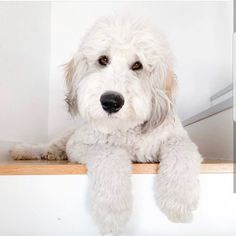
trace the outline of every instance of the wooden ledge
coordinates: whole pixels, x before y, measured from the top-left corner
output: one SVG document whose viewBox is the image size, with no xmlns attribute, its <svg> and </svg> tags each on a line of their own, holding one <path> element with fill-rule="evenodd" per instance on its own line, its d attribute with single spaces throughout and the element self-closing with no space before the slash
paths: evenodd
<svg viewBox="0 0 236 236">
<path fill-rule="evenodd" d="M 61 175 L 76 174 L 83 175 L 87 173 L 87 169 L 84 165 L 71 163 L 64 161 L 2 161 L 0 164 L 0 175 Z M 205 160 L 201 165 L 201 173 L 232 173 L 234 168 L 233 167 L 233 163 L 229 161 L 209 160 Z M 159 163 L 132 163 L 133 170 L 133 174 L 154 174 L 158 173 Z"/>
</svg>

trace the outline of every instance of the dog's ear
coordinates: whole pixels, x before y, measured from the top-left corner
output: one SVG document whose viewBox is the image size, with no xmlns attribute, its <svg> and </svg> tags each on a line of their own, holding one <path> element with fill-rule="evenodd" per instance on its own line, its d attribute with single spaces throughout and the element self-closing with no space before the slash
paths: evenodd
<svg viewBox="0 0 236 236">
<path fill-rule="evenodd" d="M 152 130 L 156 127 L 160 126 L 164 121 L 170 113 L 172 111 L 173 105 L 175 102 L 175 96 L 177 84 L 176 81 L 176 77 L 172 70 L 168 68 L 169 69 L 158 68 L 153 74 L 151 81 L 152 104 L 152 108 L 150 117 L 148 121 L 144 123 L 142 130 L 144 134 L 145 133 L 150 130 Z M 157 81 L 158 78 L 158 83 Z"/>
<path fill-rule="evenodd" d="M 72 58 L 69 62 L 65 64 L 65 79 L 67 87 L 70 86 L 71 83 L 74 75 L 74 58 Z"/>
<path fill-rule="evenodd" d="M 73 116 L 75 116 L 79 113 L 77 98 L 77 87 L 79 83 L 79 81 L 87 70 L 87 64 L 85 58 L 80 57 L 76 59 L 76 56 L 69 61 L 69 62 L 64 65 L 65 67 L 65 80 L 67 88 L 67 91 L 65 100 L 67 104 L 69 113 Z"/>
<path fill-rule="evenodd" d="M 166 78 L 165 83 L 165 88 L 166 94 L 172 103 L 175 103 L 176 96 L 177 84 L 177 79 L 175 74 L 172 69 L 168 69 Z"/>
</svg>

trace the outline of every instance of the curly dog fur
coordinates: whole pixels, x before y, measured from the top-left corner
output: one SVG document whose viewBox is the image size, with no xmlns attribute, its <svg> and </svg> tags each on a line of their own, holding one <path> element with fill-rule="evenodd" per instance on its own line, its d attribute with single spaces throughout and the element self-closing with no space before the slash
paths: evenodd
<svg viewBox="0 0 236 236">
<path fill-rule="evenodd" d="M 94 218 L 102 233 L 118 233 L 129 219 L 132 207 L 131 180 L 131 161 L 144 162 L 153 162 L 160 161 L 160 173 L 155 176 L 154 193 L 156 202 L 160 209 L 172 222 L 187 222 L 192 220 L 192 211 L 196 208 L 199 196 L 199 169 L 202 159 L 195 144 L 191 142 L 175 111 L 175 102 L 176 80 L 173 68 L 173 57 L 168 43 L 164 36 L 150 24 L 142 20 L 123 17 L 103 17 L 97 21 L 84 37 L 78 50 L 66 66 L 67 103 L 69 111 L 76 119 L 80 119 L 82 124 L 74 130 L 46 145 L 35 145 L 19 144 L 10 152 L 15 159 L 66 159 L 70 161 L 87 165 L 90 183 L 89 187 L 91 210 Z M 110 93 L 115 100 L 110 100 L 104 93 Z M 104 96 L 109 100 L 104 102 L 100 96 Z"/>
</svg>

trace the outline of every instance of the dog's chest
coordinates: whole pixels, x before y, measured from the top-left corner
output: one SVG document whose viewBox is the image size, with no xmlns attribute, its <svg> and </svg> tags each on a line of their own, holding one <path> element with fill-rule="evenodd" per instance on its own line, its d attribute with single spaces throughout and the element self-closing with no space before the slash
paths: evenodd
<svg viewBox="0 0 236 236">
<path fill-rule="evenodd" d="M 165 131 L 157 129 L 147 134 L 143 134 L 137 130 L 130 130 L 127 132 L 115 132 L 107 134 L 100 132 L 96 130 L 82 129 L 86 132 L 79 131 L 76 139 L 80 142 L 87 146 L 100 145 L 110 145 L 112 149 L 112 147 L 121 147 L 127 150 L 131 155 L 132 161 L 143 162 L 148 162 L 157 161 L 160 150 L 161 143 L 165 137 Z"/>
<path fill-rule="evenodd" d="M 154 134 L 142 135 L 137 138 L 132 140 L 132 145 L 130 145 L 130 152 L 132 155 L 132 159 L 133 161 L 142 162 L 150 162 L 157 161 L 159 155 L 161 143 L 162 138 L 160 134 L 156 133 L 158 134 Z"/>
<path fill-rule="evenodd" d="M 101 143 L 110 145 L 115 147 L 116 146 L 124 148 L 131 154 L 132 160 L 132 161 L 143 162 L 148 162 L 157 161 L 159 153 L 161 142 L 161 141 L 163 137 L 160 132 L 155 132 L 148 134 L 140 134 L 140 132 L 132 131 L 128 131 L 130 132 L 123 133 L 119 132 L 111 134 L 101 135 L 103 136 L 97 139 L 100 139 L 95 142 L 97 143 Z"/>
</svg>

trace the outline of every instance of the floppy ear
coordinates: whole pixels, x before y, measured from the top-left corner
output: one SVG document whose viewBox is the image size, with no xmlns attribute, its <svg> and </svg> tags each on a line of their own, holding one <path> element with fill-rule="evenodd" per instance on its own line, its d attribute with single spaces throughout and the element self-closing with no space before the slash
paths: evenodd
<svg viewBox="0 0 236 236">
<path fill-rule="evenodd" d="M 159 68 L 156 73 L 152 76 L 151 81 L 152 104 L 152 109 L 150 117 L 148 121 L 144 124 L 142 129 L 143 133 L 145 133 L 150 130 L 152 130 L 162 124 L 172 110 L 172 107 L 175 102 L 176 80 L 175 74 L 169 68 L 165 69 L 163 69 Z M 158 78 L 158 83 L 157 81 Z"/>
<path fill-rule="evenodd" d="M 77 95 L 77 89 L 76 84 L 77 86 L 79 81 L 83 76 L 84 74 L 87 70 L 87 66 L 88 68 L 85 58 L 80 57 L 77 60 L 74 56 L 69 62 L 65 64 L 65 80 L 67 88 L 67 91 L 65 100 L 67 104 L 69 113 L 73 116 L 75 116 L 78 114 L 79 108 L 78 110 Z"/>
<path fill-rule="evenodd" d="M 165 84 L 165 88 L 166 94 L 172 103 L 172 104 L 175 103 L 176 96 L 177 84 L 177 79 L 175 73 L 172 71 L 174 70 L 168 69 L 167 74 L 167 76 Z"/>
</svg>

